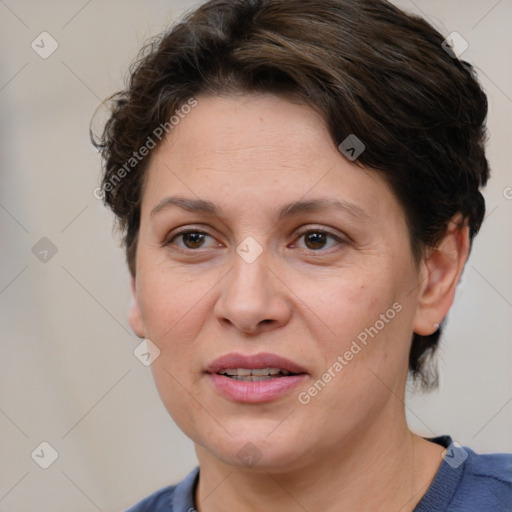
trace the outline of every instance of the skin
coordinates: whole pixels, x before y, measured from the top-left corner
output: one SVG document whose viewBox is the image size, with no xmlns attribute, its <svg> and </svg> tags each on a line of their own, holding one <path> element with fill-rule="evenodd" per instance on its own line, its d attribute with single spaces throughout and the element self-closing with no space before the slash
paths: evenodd
<svg viewBox="0 0 512 512">
<path fill-rule="evenodd" d="M 332 141 L 322 117 L 310 107 L 283 97 L 266 95 L 199 96 L 197 105 L 152 153 L 144 185 L 130 324 L 138 336 L 150 339 L 162 352 L 152 365 L 156 387 L 170 415 L 195 445 L 200 467 L 200 478 L 195 498 L 199 512 L 227 510 L 254 511 L 412 510 L 429 486 L 442 460 L 442 448 L 414 434 L 407 428 L 403 401 L 412 333 L 431 334 L 449 310 L 469 250 L 468 229 L 455 217 L 436 250 L 428 250 L 419 265 L 413 259 L 404 213 L 393 193 L 379 174 L 347 160 Z M 293 360 L 309 372 L 303 386 L 276 400 L 262 404 L 238 404 L 218 394 L 203 371 L 216 357 L 233 352 L 246 353 L 271 352 Z M 306 406 L 298 402 L 298 393 L 309 389 L 350 347 L 353 340 L 397 303 L 403 307 Z M 342 208 L 308 212 L 279 220 L 276 213 L 281 206 L 296 200 L 334 197 L 356 206 L 365 213 L 357 216 Z M 150 215 L 155 206 L 170 195 L 211 200 L 220 208 L 220 215 L 189 212 L 173 205 Z M 264 250 L 254 262 L 248 263 L 235 252 L 238 245 L 250 235 Z M 245 466 L 237 455 L 250 441 L 261 459 L 253 466 Z M 202 238 L 172 237 L 183 227 L 208 233 Z M 317 236 L 318 230 L 331 232 L 340 239 Z"/>
</svg>

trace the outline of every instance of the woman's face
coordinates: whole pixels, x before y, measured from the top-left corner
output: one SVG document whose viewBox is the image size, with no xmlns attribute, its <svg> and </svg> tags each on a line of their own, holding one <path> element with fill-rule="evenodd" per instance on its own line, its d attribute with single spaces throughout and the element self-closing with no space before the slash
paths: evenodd
<svg viewBox="0 0 512 512">
<path fill-rule="evenodd" d="M 135 299 L 129 320 L 136 333 L 152 341 L 161 352 L 151 366 L 159 393 L 171 416 L 202 453 L 213 454 L 225 463 L 275 469 L 300 467 L 373 434 L 403 423 L 403 396 L 411 337 L 419 315 L 418 302 L 422 280 L 412 256 L 404 214 L 394 195 L 378 173 L 364 170 L 345 158 L 334 144 L 321 117 L 312 108 L 271 95 L 227 97 L 197 97 L 197 105 L 173 128 L 162 145 L 152 153 L 143 195 L 136 270 Z M 238 368 L 288 370 L 262 379 L 248 378 L 243 370 L 230 377 L 216 373 Z"/>
</svg>

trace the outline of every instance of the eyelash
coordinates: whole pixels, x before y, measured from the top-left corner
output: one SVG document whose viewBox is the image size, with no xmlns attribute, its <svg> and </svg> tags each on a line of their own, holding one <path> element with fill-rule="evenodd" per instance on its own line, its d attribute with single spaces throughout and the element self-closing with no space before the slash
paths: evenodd
<svg viewBox="0 0 512 512">
<path fill-rule="evenodd" d="M 348 242 L 341 237 L 323 229 L 310 228 L 297 233 L 297 241 L 305 235 L 313 233 L 325 235 L 330 238 L 333 239 L 340 244 L 344 244 Z M 178 238 L 184 235 L 189 234 L 198 234 L 212 237 L 210 234 L 204 231 L 197 229 L 192 229 L 188 228 L 173 234 L 169 239 L 162 244 L 164 246 L 174 245 L 173 242 Z M 203 248 L 201 247 L 196 249 L 177 247 L 177 249 L 186 252 L 192 251 L 193 252 L 197 252 Z M 325 252 L 331 249 L 320 249 L 318 250 L 308 249 L 313 253 Z"/>
</svg>

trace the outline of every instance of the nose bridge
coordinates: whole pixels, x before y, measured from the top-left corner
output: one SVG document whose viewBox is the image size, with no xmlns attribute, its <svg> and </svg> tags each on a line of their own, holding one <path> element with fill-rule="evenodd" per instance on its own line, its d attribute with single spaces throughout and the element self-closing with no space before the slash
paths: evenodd
<svg viewBox="0 0 512 512">
<path fill-rule="evenodd" d="M 274 325 L 283 323 L 289 314 L 286 301 L 279 287 L 278 280 L 271 268 L 272 264 L 270 254 L 260 246 L 256 246 L 255 241 L 245 239 L 237 248 L 233 260 L 233 267 L 223 288 L 216 306 L 216 314 L 220 320 L 234 325 L 244 331 L 250 332 L 270 323 Z"/>
<path fill-rule="evenodd" d="M 244 241 L 237 247 L 235 256 L 233 259 L 233 267 L 232 276 L 229 283 L 229 292 L 235 295 L 248 304 L 251 303 L 256 304 L 264 300 L 268 290 L 269 274 L 273 275 L 269 268 L 269 256 L 268 251 L 263 252 L 263 247 L 260 251 L 251 241 Z"/>
</svg>

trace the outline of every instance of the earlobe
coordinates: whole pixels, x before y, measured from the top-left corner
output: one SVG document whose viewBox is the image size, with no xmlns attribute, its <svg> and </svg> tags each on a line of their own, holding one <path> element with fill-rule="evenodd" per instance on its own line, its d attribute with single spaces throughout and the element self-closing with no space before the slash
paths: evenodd
<svg viewBox="0 0 512 512">
<path fill-rule="evenodd" d="M 436 331 L 452 305 L 454 300 L 456 288 L 468 257 L 470 244 L 469 237 L 469 226 L 462 224 L 461 214 L 457 214 L 450 223 L 445 234 L 437 246 L 430 251 L 423 263 L 426 269 L 427 276 L 422 287 L 414 322 L 414 333 L 425 336 L 432 334 Z"/>
<path fill-rule="evenodd" d="M 145 337 L 144 331 L 144 326 L 141 312 L 137 297 L 136 288 L 136 284 L 135 277 L 131 276 L 131 303 L 129 309 L 129 322 L 130 326 L 134 332 L 140 339 Z"/>
</svg>

